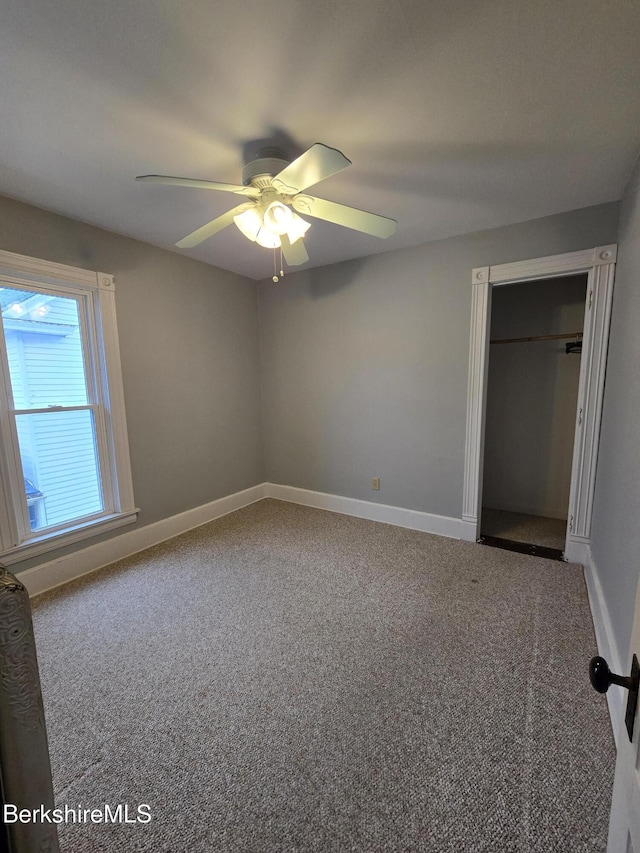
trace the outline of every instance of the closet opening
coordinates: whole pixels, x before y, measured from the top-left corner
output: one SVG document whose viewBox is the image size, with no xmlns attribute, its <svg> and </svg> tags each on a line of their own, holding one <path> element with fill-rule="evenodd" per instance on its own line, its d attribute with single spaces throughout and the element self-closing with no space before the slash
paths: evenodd
<svg viewBox="0 0 640 853">
<path fill-rule="evenodd" d="M 492 288 L 485 433 L 480 541 L 485 544 L 555 559 L 563 559 L 567 529 L 576 420 L 587 281 L 587 273 L 515 283 Z"/>
</svg>

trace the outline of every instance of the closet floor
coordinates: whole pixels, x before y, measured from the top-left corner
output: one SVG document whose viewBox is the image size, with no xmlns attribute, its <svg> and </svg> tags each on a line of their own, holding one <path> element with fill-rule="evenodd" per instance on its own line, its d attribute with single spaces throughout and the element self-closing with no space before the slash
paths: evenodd
<svg viewBox="0 0 640 853">
<path fill-rule="evenodd" d="M 481 532 L 484 535 L 513 541 L 538 545 L 563 551 L 565 546 L 566 530 L 566 520 L 525 514 L 482 507 Z"/>
</svg>

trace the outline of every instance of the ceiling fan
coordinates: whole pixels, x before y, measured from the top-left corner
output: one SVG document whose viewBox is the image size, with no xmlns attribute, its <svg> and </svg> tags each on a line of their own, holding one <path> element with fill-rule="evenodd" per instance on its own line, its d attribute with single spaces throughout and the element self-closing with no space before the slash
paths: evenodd
<svg viewBox="0 0 640 853">
<path fill-rule="evenodd" d="M 280 247 L 288 266 L 297 266 L 309 260 L 303 238 L 310 225 L 298 213 L 324 220 L 381 238 L 387 238 L 396 232 L 396 220 L 340 204 L 308 195 L 302 192 L 351 165 L 351 161 L 338 150 L 320 143 L 316 143 L 291 163 L 280 149 L 261 149 L 256 159 L 247 164 L 242 171 L 242 185 L 160 175 L 148 175 L 135 177 L 139 181 L 207 189 L 234 193 L 245 196 L 248 200 L 202 226 L 176 243 L 179 248 L 192 248 L 233 223 L 250 240 L 266 248 L 276 249 Z"/>
</svg>

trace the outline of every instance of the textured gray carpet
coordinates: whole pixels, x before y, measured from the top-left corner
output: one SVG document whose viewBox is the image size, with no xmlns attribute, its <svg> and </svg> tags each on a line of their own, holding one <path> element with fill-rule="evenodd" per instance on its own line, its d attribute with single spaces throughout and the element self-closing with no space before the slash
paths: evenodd
<svg viewBox="0 0 640 853">
<path fill-rule="evenodd" d="M 508 539 L 513 541 L 553 548 L 564 551 L 566 538 L 566 520 L 550 518 L 482 507 L 481 528 L 482 534 Z"/>
<path fill-rule="evenodd" d="M 588 684 L 587 663 L 596 650 L 581 568 L 302 507 L 268 499 L 36 599 L 34 616 L 58 805 L 151 804 L 153 820 L 147 825 L 61 827 L 62 850 L 68 853 L 144 851 L 150 853 L 266 853 L 424 851 L 509 851 L 578 853 L 604 851 L 615 751 L 605 701 Z"/>
</svg>

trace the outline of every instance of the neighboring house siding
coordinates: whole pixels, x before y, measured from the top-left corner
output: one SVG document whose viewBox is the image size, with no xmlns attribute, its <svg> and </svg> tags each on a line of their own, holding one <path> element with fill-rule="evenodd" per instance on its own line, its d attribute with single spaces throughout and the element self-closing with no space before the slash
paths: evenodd
<svg viewBox="0 0 640 853">
<path fill-rule="evenodd" d="M 77 332 L 65 337 L 60 337 L 47 334 L 32 334 L 24 335 L 24 362 L 27 376 L 29 403 L 27 407 L 38 408 L 53 405 L 83 405 L 87 403 L 80 343 Z"/>
<path fill-rule="evenodd" d="M 44 505 L 46 517 L 42 522 L 47 525 L 55 525 L 74 518 L 100 511 L 102 504 L 100 498 L 93 445 L 93 431 L 91 427 L 91 412 L 85 411 L 31 415 L 24 417 L 24 442 L 31 442 L 37 459 L 35 479 L 36 485 L 45 496 Z M 23 442 L 23 426 L 19 430 L 21 446 Z"/>
<path fill-rule="evenodd" d="M 22 336 L 13 331 L 6 331 L 7 354 L 12 380 L 12 385 L 14 404 L 16 408 L 22 408 L 26 406 L 24 383 L 24 378 L 22 366 Z"/>
</svg>

